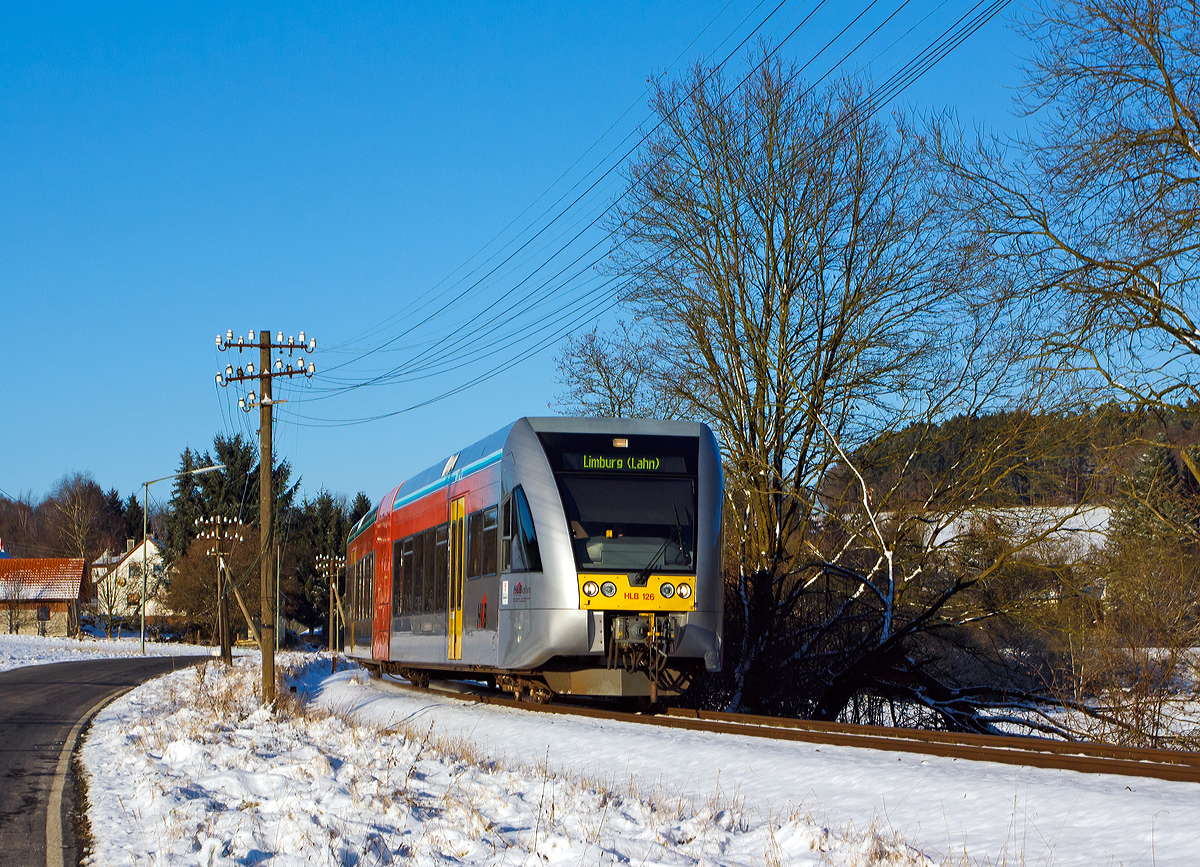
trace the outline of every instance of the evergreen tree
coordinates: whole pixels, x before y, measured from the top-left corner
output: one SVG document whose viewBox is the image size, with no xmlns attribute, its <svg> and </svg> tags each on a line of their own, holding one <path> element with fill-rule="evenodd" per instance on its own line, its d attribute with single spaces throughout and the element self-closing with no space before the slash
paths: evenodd
<svg viewBox="0 0 1200 867">
<path fill-rule="evenodd" d="M 372 501 L 368 497 L 365 492 L 360 491 L 357 494 L 351 506 L 349 518 L 350 525 L 353 526 L 361 517 L 369 512 L 373 507 Z"/>
<path fill-rule="evenodd" d="M 336 555 L 344 553 L 348 533 L 356 518 L 351 518 L 352 512 L 344 497 L 334 495 L 322 488 L 314 499 L 304 501 L 291 517 L 290 525 L 294 531 L 289 541 L 289 550 L 293 558 L 295 581 L 289 616 L 311 626 L 325 623 L 328 615 L 329 591 L 327 572 L 318 566 L 317 557 L 321 555 Z"/>
<path fill-rule="evenodd" d="M 174 489 L 165 523 L 164 558 L 168 564 L 172 564 L 184 556 L 196 534 L 195 522 L 202 515 L 202 500 L 197 476 L 185 475 L 174 480 Z M 199 461 L 199 455 L 187 446 L 181 455 L 178 472 L 187 473 L 205 465 Z"/>
<path fill-rule="evenodd" d="M 123 511 L 125 538 L 130 539 L 140 540 L 143 529 L 143 508 L 136 494 L 131 493 L 123 506 Z"/>
<path fill-rule="evenodd" d="M 194 476 L 185 476 L 176 480 L 167 521 L 167 558 L 170 563 L 186 554 L 189 544 L 196 534 L 195 523 L 197 519 L 219 516 L 257 527 L 259 520 L 259 454 L 257 446 L 239 434 L 230 438 L 219 434 L 214 437 L 212 452 L 199 453 L 186 447 L 181 457 L 179 473 L 218 463 L 225 465 L 223 469 Z M 292 467 L 287 460 L 276 462 L 272 473 L 276 512 L 274 516 L 275 526 L 282 527 L 293 506 L 300 481 L 291 482 Z"/>
<path fill-rule="evenodd" d="M 1111 523 L 1110 544 L 1117 547 L 1149 541 L 1177 538 L 1198 525 L 1200 503 L 1193 492 L 1194 485 L 1185 479 L 1186 471 L 1182 473 L 1172 448 L 1159 435 L 1142 457 L 1123 496 L 1114 507 Z"/>
</svg>

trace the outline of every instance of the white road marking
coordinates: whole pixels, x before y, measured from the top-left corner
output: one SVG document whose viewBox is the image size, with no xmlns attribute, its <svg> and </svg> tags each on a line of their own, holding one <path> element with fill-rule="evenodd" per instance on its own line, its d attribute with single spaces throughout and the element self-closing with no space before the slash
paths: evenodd
<svg viewBox="0 0 1200 867">
<path fill-rule="evenodd" d="M 56 769 L 47 807 L 46 830 L 46 867 L 64 867 L 61 813 L 62 809 L 62 796 L 70 760 L 80 732 L 86 723 L 104 706 L 132 689 L 132 685 L 111 692 L 96 703 L 80 718 L 72 728 L 63 746 Z"/>
</svg>

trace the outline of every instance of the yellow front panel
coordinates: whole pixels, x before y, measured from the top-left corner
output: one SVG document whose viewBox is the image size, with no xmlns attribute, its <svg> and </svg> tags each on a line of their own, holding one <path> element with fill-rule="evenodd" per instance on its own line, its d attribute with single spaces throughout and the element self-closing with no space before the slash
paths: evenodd
<svg viewBox="0 0 1200 867">
<path fill-rule="evenodd" d="M 584 609 L 606 610 L 665 611 L 687 612 L 695 610 L 695 576 L 651 575 L 645 587 L 630 587 L 628 574 L 593 574 L 579 573 L 578 580 L 580 607 Z M 611 597 L 606 597 L 600 593 L 592 597 L 585 596 L 582 586 L 589 581 L 594 581 L 599 588 L 606 582 L 611 582 L 617 586 L 617 593 Z M 692 591 L 688 598 L 681 598 L 677 589 L 675 595 L 668 598 L 662 595 L 660 589 L 664 582 L 673 584 L 677 588 L 681 585 L 687 585 Z"/>
</svg>

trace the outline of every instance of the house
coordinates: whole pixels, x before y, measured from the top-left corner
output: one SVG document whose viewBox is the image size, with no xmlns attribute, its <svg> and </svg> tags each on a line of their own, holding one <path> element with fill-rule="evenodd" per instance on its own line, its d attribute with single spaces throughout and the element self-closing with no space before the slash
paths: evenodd
<svg viewBox="0 0 1200 867">
<path fill-rule="evenodd" d="M 925 543 L 931 547 L 952 546 L 971 534 L 986 528 L 1004 537 L 1012 544 L 1031 547 L 1029 553 L 1065 562 L 1081 560 L 1103 548 L 1107 543 L 1107 536 L 1112 510 L 1106 506 L 1031 506 L 968 510 L 952 517 L 931 516 L 925 519 Z"/>
<path fill-rule="evenodd" d="M 24 633 L 61 636 L 78 634 L 80 609 L 86 595 L 86 561 L 81 558 L 20 558 L 9 557 L 0 559 L 0 622 L 8 633 Z"/>
<path fill-rule="evenodd" d="M 127 540 L 125 552 L 116 555 L 107 551 L 92 564 L 93 603 L 99 616 L 103 619 L 140 615 L 143 567 L 146 571 L 147 618 L 163 617 L 170 613 L 161 599 L 161 591 L 165 589 L 165 572 L 161 546 L 151 537 L 136 545 L 133 540 Z"/>
</svg>

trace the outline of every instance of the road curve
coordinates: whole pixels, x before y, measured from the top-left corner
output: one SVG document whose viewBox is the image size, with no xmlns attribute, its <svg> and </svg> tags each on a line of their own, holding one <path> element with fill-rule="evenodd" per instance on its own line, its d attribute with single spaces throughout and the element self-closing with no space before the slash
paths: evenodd
<svg viewBox="0 0 1200 867">
<path fill-rule="evenodd" d="M 28 666 L 0 673 L 0 867 L 40 867 L 47 864 L 47 807 L 63 747 L 76 723 L 90 710 L 104 700 L 152 678 L 207 659 L 202 656 L 183 656 L 92 660 Z M 74 784 L 68 772 L 62 799 L 62 864 L 75 865 L 79 861 L 74 831 L 69 815 L 74 799 Z"/>
</svg>

